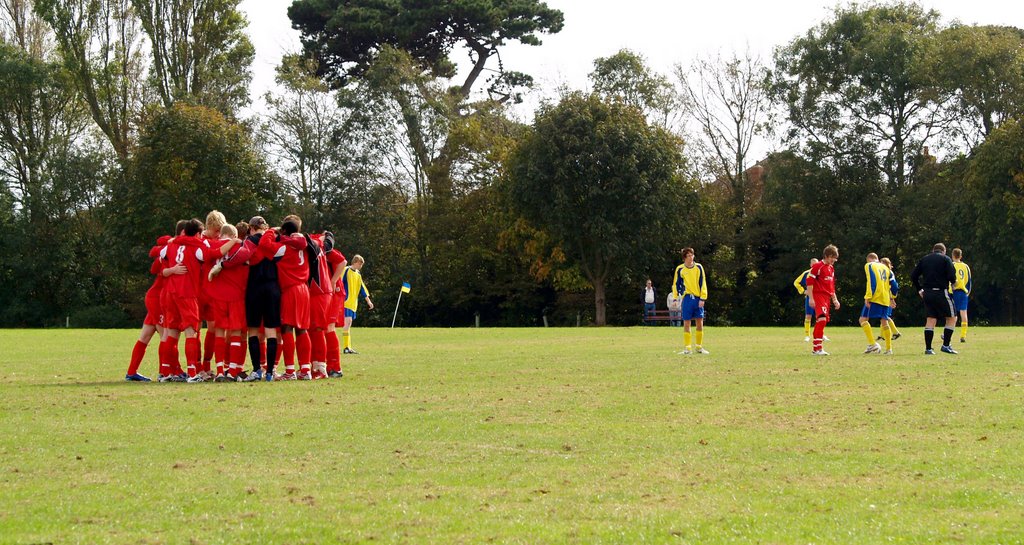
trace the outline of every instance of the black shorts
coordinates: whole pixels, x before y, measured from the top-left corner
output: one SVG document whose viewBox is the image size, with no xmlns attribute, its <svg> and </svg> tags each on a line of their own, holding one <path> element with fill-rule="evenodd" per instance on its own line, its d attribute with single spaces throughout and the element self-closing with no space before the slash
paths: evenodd
<svg viewBox="0 0 1024 545">
<path fill-rule="evenodd" d="M 924 294 L 924 301 L 928 318 L 937 318 L 935 319 L 947 318 L 955 316 L 955 308 L 952 298 L 947 290 L 935 289 L 925 289 Z"/>
<path fill-rule="evenodd" d="M 277 282 L 263 284 L 251 285 L 246 293 L 246 313 L 247 327 L 256 328 L 262 325 L 267 328 L 279 328 L 281 324 L 281 292 Z"/>
</svg>

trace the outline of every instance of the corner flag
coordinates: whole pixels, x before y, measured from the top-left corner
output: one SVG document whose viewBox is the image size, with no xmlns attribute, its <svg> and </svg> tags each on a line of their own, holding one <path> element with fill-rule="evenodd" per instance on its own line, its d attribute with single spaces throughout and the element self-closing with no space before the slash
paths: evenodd
<svg viewBox="0 0 1024 545">
<path fill-rule="evenodd" d="M 396 308 L 391 328 L 394 328 L 397 318 L 397 314 L 401 299 L 402 293 L 410 293 L 411 289 L 411 285 L 407 282 L 403 282 L 400 291 L 398 299 L 396 303 Z"/>
</svg>

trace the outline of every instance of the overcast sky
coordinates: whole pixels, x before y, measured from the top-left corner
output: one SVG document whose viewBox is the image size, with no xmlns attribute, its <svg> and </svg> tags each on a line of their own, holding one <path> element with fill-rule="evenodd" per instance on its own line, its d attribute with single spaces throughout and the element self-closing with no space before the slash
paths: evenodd
<svg viewBox="0 0 1024 545">
<path fill-rule="evenodd" d="M 505 68 L 529 73 L 537 80 L 539 96 L 550 96 L 559 85 L 566 84 L 573 88 L 584 88 L 594 59 L 610 55 L 622 48 L 628 48 L 645 56 L 652 67 L 667 75 L 677 62 L 688 66 L 696 56 L 748 50 L 768 62 L 775 47 L 785 44 L 826 18 L 837 3 L 806 0 L 787 0 L 780 2 L 753 0 L 632 0 L 627 2 L 604 0 L 548 0 L 548 5 L 565 13 L 565 27 L 559 34 L 542 37 L 544 44 L 538 47 L 511 45 L 501 52 Z M 249 32 L 256 48 L 253 85 L 254 109 L 260 109 L 258 98 L 274 87 L 274 69 L 284 52 L 299 50 L 298 33 L 291 28 L 286 11 L 292 0 L 243 0 L 241 6 L 250 20 Z M 940 12 L 944 22 L 955 20 L 968 24 L 996 24 L 1024 27 L 1024 3 L 1012 0 L 925 0 L 922 5 Z"/>
</svg>

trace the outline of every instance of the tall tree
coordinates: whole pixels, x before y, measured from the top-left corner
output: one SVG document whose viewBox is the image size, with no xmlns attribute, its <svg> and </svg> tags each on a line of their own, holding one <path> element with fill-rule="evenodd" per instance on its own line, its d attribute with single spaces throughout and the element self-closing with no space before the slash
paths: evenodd
<svg viewBox="0 0 1024 545">
<path fill-rule="evenodd" d="M 565 251 L 566 257 L 578 266 L 594 288 L 596 325 L 606 324 L 606 285 L 613 275 L 628 272 L 631 261 L 643 262 L 662 251 L 661 242 L 676 226 L 684 189 L 680 174 L 684 166 L 680 141 L 662 128 L 650 126 L 638 110 L 619 102 L 606 102 L 596 95 L 573 93 L 554 106 L 542 106 L 531 130 L 511 156 L 509 167 L 509 194 L 518 212 L 534 225 L 548 233 Z"/>
<path fill-rule="evenodd" d="M 834 162 L 870 162 L 884 173 L 891 187 L 899 187 L 913 181 L 911 164 L 931 138 L 946 125 L 942 104 L 946 98 L 934 96 L 930 77 L 925 69 L 933 48 L 939 14 L 912 3 L 895 3 L 865 7 L 854 5 L 837 8 L 831 18 L 778 50 L 775 56 L 774 95 L 785 108 L 792 128 L 789 137 L 792 142 L 803 145 L 817 158 Z"/>
<path fill-rule="evenodd" d="M 610 56 L 599 58 L 594 61 L 594 69 L 589 76 L 595 92 L 603 96 L 620 100 L 645 112 L 651 120 L 668 127 L 678 104 L 677 98 L 667 78 L 651 69 L 644 57 L 628 49 L 622 49 Z"/>
<path fill-rule="evenodd" d="M 129 0 L 35 0 L 35 11 L 53 30 L 64 62 L 83 97 L 94 121 L 110 143 L 122 165 L 127 165 L 133 142 L 135 123 L 143 105 L 145 62 L 142 54 L 143 44 L 139 21 Z"/>
<path fill-rule="evenodd" d="M 241 0 L 131 0 L 152 45 L 153 69 L 152 80 L 165 106 L 170 107 L 176 100 L 185 100 L 216 109 L 230 116 L 249 103 L 248 88 L 251 78 L 250 68 L 256 52 L 245 31 L 248 21 L 238 8 Z"/>
<path fill-rule="evenodd" d="M 33 221 L 48 217 L 44 204 L 53 163 L 69 153 L 76 140 L 86 129 L 87 117 L 80 106 L 80 98 L 70 77 L 52 51 L 52 36 L 45 24 L 34 15 L 26 0 L 0 0 L 0 75 L 5 83 L 0 89 L 0 176 L 11 191 L 20 209 Z"/>
<path fill-rule="evenodd" d="M 453 174 L 462 155 L 459 140 L 447 138 L 452 127 L 476 115 L 494 115 L 494 105 L 517 101 L 520 89 L 532 81 L 527 75 L 503 70 L 499 51 L 511 41 L 539 46 L 539 34 L 561 31 L 563 14 L 538 0 L 449 0 L 440 2 L 356 0 L 295 0 L 287 11 L 294 27 L 300 31 L 305 52 L 317 60 L 319 73 L 331 86 L 372 98 L 367 104 L 383 105 L 381 119 L 395 121 L 406 153 L 397 160 L 416 189 L 416 246 L 424 281 L 429 281 L 432 268 L 431 251 L 457 236 L 456 232 L 444 232 L 454 193 Z M 458 50 L 468 52 L 470 64 L 460 73 L 452 55 Z M 486 94 L 473 94 L 486 81 Z M 494 75 L 484 78 L 490 64 Z"/>
<path fill-rule="evenodd" d="M 676 74 L 682 87 L 687 112 L 698 129 L 694 147 L 715 182 L 724 183 L 731 213 L 734 217 L 732 238 L 729 242 L 736 260 L 734 284 L 739 291 L 745 287 L 750 270 L 747 243 L 744 233 L 752 207 L 750 182 L 751 152 L 755 145 L 757 136 L 763 133 L 770 103 L 765 82 L 766 71 L 759 58 L 747 54 L 743 56 L 700 58 L 687 70 L 677 65 Z"/>
<path fill-rule="evenodd" d="M 959 121 L 958 131 L 969 148 L 973 148 L 992 133 L 999 124 L 1006 119 L 1024 114 L 1024 30 L 1015 27 L 954 25 L 939 32 L 936 38 L 936 54 L 931 56 L 928 71 L 934 79 L 938 94 L 954 97 L 949 105 L 954 113 L 954 119 Z"/>
</svg>

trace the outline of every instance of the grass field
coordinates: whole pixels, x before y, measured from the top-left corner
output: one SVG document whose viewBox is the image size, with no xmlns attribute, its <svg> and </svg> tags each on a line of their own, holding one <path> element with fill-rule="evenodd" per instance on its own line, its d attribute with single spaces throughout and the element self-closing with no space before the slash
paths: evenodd
<svg viewBox="0 0 1024 545">
<path fill-rule="evenodd" d="M 346 376 L 341 380 L 260 384 L 128 384 L 121 380 L 136 333 L 131 331 L 0 331 L 0 543 L 226 543 L 947 543 L 1024 543 L 1024 329 L 976 328 L 959 356 L 921 354 L 920 328 L 906 326 L 895 357 L 861 355 L 863 336 L 859 328 L 832 328 L 829 358 L 812 358 L 800 329 L 709 329 L 705 340 L 711 356 L 676 356 L 681 332 L 672 328 L 356 330 L 355 343 L 362 354 L 343 358 Z M 155 342 L 141 371 L 155 375 Z"/>
</svg>

